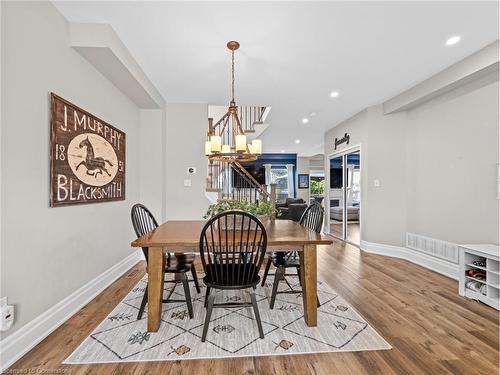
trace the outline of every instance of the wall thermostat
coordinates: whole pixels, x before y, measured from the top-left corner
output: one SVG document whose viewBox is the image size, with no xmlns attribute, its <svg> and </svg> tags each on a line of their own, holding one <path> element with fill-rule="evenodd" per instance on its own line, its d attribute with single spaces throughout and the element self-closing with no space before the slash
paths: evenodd
<svg viewBox="0 0 500 375">
<path fill-rule="evenodd" d="M 196 174 L 196 168 L 194 167 L 188 167 L 187 169 L 187 173 L 190 174 Z"/>
</svg>

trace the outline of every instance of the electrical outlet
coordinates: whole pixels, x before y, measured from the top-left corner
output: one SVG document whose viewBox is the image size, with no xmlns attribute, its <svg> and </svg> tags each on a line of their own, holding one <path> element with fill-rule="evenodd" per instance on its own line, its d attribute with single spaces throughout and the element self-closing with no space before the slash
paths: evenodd
<svg viewBox="0 0 500 375">
<path fill-rule="evenodd" d="M 12 326 L 14 321 L 14 306 L 12 305 L 6 305 L 0 308 L 0 329 L 1 331 L 5 331 L 9 330 Z"/>
<path fill-rule="evenodd" d="M 190 187 L 191 185 L 191 179 L 185 179 L 184 182 L 184 186 L 186 187 Z"/>
<path fill-rule="evenodd" d="M 376 179 L 374 181 L 374 187 L 380 187 L 380 180 Z"/>
</svg>

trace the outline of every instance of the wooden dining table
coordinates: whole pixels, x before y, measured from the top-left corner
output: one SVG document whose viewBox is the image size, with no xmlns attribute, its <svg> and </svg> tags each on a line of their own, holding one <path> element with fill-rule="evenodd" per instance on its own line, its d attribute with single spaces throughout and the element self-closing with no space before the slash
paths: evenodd
<svg viewBox="0 0 500 375">
<path fill-rule="evenodd" d="M 165 252 L 180 254 L 199 252 L 199 244 L 200 234 L 206 221 L 202 220 L 190 221 L 170 220 L 132 242 L 132 247 L 139 247 L 148 248 L 148 303 L 147 328 L 149 332 L 157 332 L 160 326 L 163 294 L 165 259 Z M 263 220 L 267 235 L 267 251 L 299 251 L 301 279 L 303 291 L 304 318 L 307 325 L 313 327 L 317 325 L 317 245 L 328 245 L 333 243 L 331 237 L 320 234 L 308 229 L 293 221 L 287 220 Z"/>
</svg>

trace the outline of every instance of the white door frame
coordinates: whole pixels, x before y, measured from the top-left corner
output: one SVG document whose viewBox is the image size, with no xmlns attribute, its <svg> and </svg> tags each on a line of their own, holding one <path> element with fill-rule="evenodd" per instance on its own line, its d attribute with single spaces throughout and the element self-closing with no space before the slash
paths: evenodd
<svg viewBox="0 0 500 375">
<path fill-rule="evenodd" d="M 361 172 L 360 177 L 360 202 L 359 219 L 360 243 L 358 244 L 346 240 L 340 239 L 359 248 L 362 238 L 362 217 L 364 197 L 362 186 L 363 182 L 362 174 L 363 176 L 362 159 L 362 147 L 360 143 L 327 155 L 327 165 L 325 169 L 325 209 L 325 219 L 326 228 L 324 228 L 326 233 L 330 234 L 330 169 L 330 160 L 342 156 L 359 151 L 360 157 L 360 168 Z M 346 230 L 347 230 L 347 210 L 343 209 L 343 218 Z M 346 204 L 346 188 L 342 187 L 343 204 Z M 343 228 L 343 238 L 346 234 Z M 345 173 L 345 169 L 343 167 L 343 174 Z M 345 176 L 343 176 L 343 180 L 345 180 Z"/>
</svg>

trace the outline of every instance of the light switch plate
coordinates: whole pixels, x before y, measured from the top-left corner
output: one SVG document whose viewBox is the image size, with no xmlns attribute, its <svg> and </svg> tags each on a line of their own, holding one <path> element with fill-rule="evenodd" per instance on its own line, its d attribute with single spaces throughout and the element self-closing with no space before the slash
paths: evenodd
<svg viewBox="0 0 500 375">
<path fill-rule="evenodd" d="M 186 187 L 190 187 L 191 185 L 191 179 L 185 179 L 184 182 L 184 186 Z"/>
<path fill-rule="evenodd" d="M 374 181 L 374 187 L 380 187 L 380 180 L 376 179 Z"/>
</svg>

